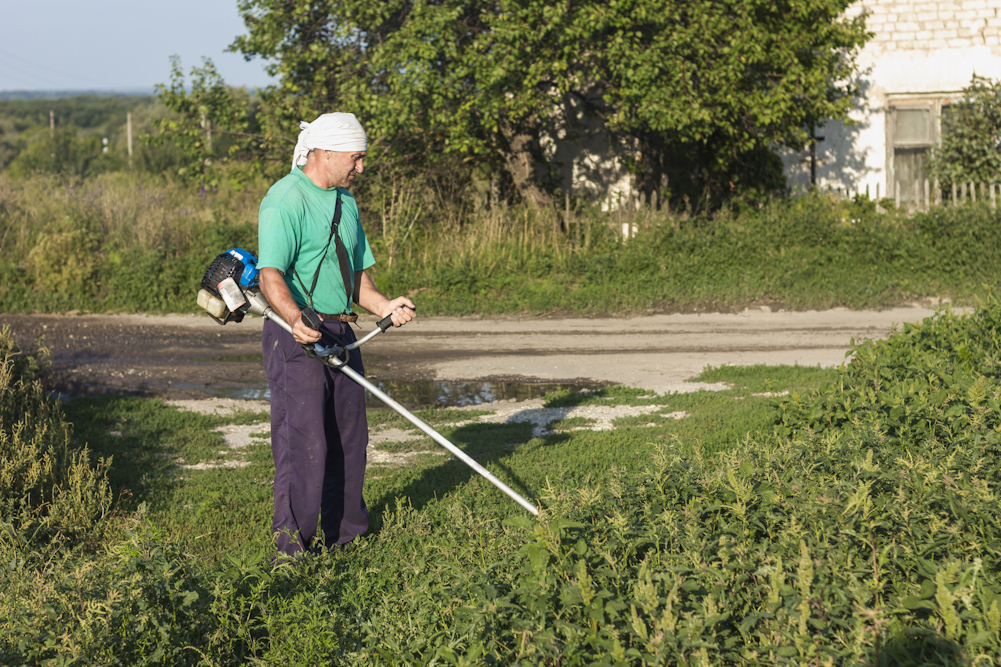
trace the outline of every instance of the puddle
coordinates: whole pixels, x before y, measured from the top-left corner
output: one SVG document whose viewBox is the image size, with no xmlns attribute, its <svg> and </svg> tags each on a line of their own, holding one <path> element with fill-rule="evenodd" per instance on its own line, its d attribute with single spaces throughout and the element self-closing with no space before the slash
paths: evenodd
<svg viewBox="0 0 1001 667">
<path fill-rule="evenodd" d="M 392 398 L 407 407 L 419 407 L 435 405 L 446 407 L 457 407 L 483 404 L 504 400 L 523 401 L 541 397 L 548 393 L 567 388 L 578 389 L 589 388 L 591 385 L 559 383 L 532 384 L 528 383 L 503 382 L 402 381 L 373 379 L 372 383 Z M 205 391 L 215 397 L 241 399 L 270 400 L 270 390 L 266 388 L 238 387 L 218 388 L 205 387 Z M 384 403 L 366 391 L 366 408 L 386 408 Z"/>
<path fill-rule="evenodd" d="M 213 397 L 249 400 L 270 400 L 270 390 L 266 388 L 232 387 L 199 387 L 206 393 Z"/>
</svg>

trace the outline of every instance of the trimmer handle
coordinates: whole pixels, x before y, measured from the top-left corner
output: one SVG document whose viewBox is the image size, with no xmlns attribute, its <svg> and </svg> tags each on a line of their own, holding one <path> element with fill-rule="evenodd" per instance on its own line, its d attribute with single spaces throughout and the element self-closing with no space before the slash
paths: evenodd
<svg viewBox="0 0 1001 667">
<path fill-rule="evenodd" d="M 301 311 L 301 322 L 307 327 L 314 330 L 319 330 L 322 325 L 322 321 L 319 315 L 314 309 L 307 307 Z"/>
<path fill-rule="evenodd" d="M 393 326 L 392 318 L 390 314 L 384 318 L 376 324 L 383 333 Z M 410 309 L 416 312 L 416 307 Z M 403 306 L 408 308 L 408 306 Z"/>
</svg>

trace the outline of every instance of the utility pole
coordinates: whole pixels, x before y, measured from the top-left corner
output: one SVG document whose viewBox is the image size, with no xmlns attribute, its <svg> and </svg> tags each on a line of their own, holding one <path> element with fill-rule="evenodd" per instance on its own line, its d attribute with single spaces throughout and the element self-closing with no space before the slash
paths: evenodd
<svg viewBox="0 0 1001 667">
<path fill-rule="evenodd" d="M 809 128 L 810 126 L 810 183 L 812 188 L 816 188 L 816 177 L 817 155 L 816 146 L 817 142 L 824 140 L 824 137 L 817 137 L 815 129 L 815 124 L 811 122 Z"/>
<path fill-rule="evenodd" d="M 205 143 L 207 151 L 210 155 L 212 150 L 211 129 L 211 122 L 208 118 L 204 110 L 203 109 L 201 116 L 201 126 L 205 133 Z"/>
<path fill-rule="evenodd" d="M 129 167 L 132 167 L 133 148 L 132 133 L 132 116 L 131 112 L 127 112 L 127 146 Z"/>
<path fill-rule="evenodd" d="M 55 157 L 55 153 L 54 149 L 55 147 L 54 140 L 55 118 L 53 109 L 49 109 L 50 129 L 50 138 L 52 141 L 52 151 L 50 156 L 54 161 Z"/>
</svg>

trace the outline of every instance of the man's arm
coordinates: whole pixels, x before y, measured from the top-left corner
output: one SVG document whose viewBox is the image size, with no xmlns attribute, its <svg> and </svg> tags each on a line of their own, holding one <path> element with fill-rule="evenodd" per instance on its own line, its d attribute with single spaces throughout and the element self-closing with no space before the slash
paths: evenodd
<svg viewBox="0 0 1001 667">
<path fill-rule="evenodd" d="M 300 343 L 313 343 L 320 340 L 320 333 L 307 327 L 302 323 L 300 308 L 294 300 L 280 271 L 271 267 L 265 267 L 260 270 L 260 282 L 261 290 L 273 310 L 293 328 L 293 338 Z"/>
<path fill-rule="evenodd" d="M 358 304 L 381 319 L 391 315 L 394 326 L 399 327 L 412 320 L 416 317 L 415 306 L 411 300 L 405 297 L 401 297 L 391 300 L 377 290 L 374 284 L 365 271 L 357 271 L 355 277 L 356 282 L 359 286 L 359 293 Z"/>
</svg>

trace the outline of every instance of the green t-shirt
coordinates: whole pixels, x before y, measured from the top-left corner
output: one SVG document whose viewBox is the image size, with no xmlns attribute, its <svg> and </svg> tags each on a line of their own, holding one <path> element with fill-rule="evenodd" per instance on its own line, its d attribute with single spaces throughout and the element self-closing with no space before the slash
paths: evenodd
<svg viewBox="0 0 1001 667">
<path fill-rule="evenodd" d="M 271 267 L 281 271 L 294 299 L 300 307 L 307 307 L 306 292 L 310 287 L 328 240 L 338 191 L 341 198 L 341 216 L 338 233 L 344 244 L 351 267 L 349 271 L 353 282 L 355 271 L 367 269 L 376 263 L 360 222 L 357 203 L 347 190 L 334 188 L 327 190 L 319 188 L 297 167 L 272 186 L 263 200 L 259 211 L 259 268 Z M 336 255 L 335 242 L 331 239 L 312 297 L 313 309 L 326 313 L 351 313 L 351 305 L 346 297 Z M 298 281 L 293 273 L 293 267 L 298 274 Z"/>
</svg>

